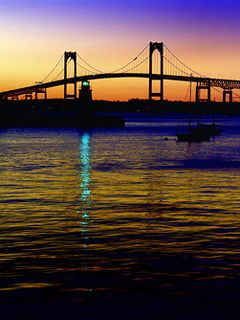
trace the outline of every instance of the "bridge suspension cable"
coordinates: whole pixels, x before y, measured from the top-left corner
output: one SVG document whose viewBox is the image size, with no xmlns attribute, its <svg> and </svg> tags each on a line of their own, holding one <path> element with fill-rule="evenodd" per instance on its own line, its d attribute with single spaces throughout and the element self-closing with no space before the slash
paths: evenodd
<svg viewBox="0 0 240 320">
<path fill-rule="evenodd" d="M 196 71 L 189 67 L 184 63 L 177 57 L 173 53 L 164 43 L 165 53 L 165 57 L 164 55 L 165 63 L 165 71 L 167 71 L 169 75 L 186 76 L 188 76 L 191 82 L 191 77 L 195 77 L 197 78 L 199 77 L 210 81 L 212 89 L 216 92 L 222 95 L 222 91 L 221 91 L 215 87 L 218 87 L 224 89 L 229 87 L 232 91 L 233 88 L 239 88 L 239 84 L 237 82 L 239 81 L 235 81 L 220 79 L 211 79 L 211 78 Z M 235 92 L 231 92 L 235 97 L 236 98 L 240 98 L 240 95 Z M 235 84 L 231 86 L 231 82 L 235 82 L 236 83 Z"/>
<path fill-rule="evenodd" d="M 143 65 L 144 62 L 148 60 L 149 60 L 149 56 L 145 58 L 143 60 L 137 64 L 133 66 L 129 69 L 124 72 L 127 73 L 134 70 L 135 69 L 142 65 Z M 143 72 L 141 71 L 143 70 L 139 71 L 139 72 Z"/>
<path fill-rule="evenodd" d="M 59 73 L 52 79 L 52 81 L 61 80 L 63 78 L 64 74 L 64 66 Z M 70 60 L 68 60 L 67 65 L 70 66 Z M 61 79 L 60 76 L 60 75 L 62 75 Z"/>
<path fill-rule="evenodd" d="M 93 74 L 92 70 L 89 69 L 84 67 L 84 66 L 78 63 L 77 64 L 78 68 L 79 66 L 78 71 L 80 69 L 84 71 L 84 75 L 92 75 Z M 81 71 L 80 74 L 82 75 Z M 94 74 L 96 74 L 95 71 Z"/>
<path fill-rule="evenodd" d="M 134 69 L 138 67 L 144 63 L 149 57 L 149 50 L 145 50 L 149 47 L 149 44 L 147 44 L 138 55 L 129 62 L 123 66 L 111 72 L 114 73 L 126 73 L 133 70 Z M 146 51 L 148 56 L 146 58 Z"/>
<path fill-rule="evenodd" d="M 52 69 L 47 75 L 41 82 L 44 82 L 42 83 L 46 82 L 46 81 L 50 76 L 54 72 L 61 62 L 63 58 L 63 55 L 62 55 L 56 64 Z"/>
<path fill-rule="evenodd" d="M 60 79 L 60 75 L 64 73 L 64 67 L 57 75 L 56 77 L 51 80 L 54 81 L 58 79 Z"/>
<path fill-rule="evenodd" d="M 178 58 L 164 43 L 165 53 L 164 58 L 166 63 L 165 68 L 166 71 L 171 75 L 183 75 L 188 76 L 205 77 L 205 78 L 207 77 L 203 75 L 189 67 Z"/>
<path fill-rule="evenodd" d="M 93 72 L 94 74 L 99 73 L 105 73 L 91 65 L 78 54 L 77 53 L 78 58 L 87 66 L 91 68 L 89 69 L 88 69 L 79 64 L 78 65 L 83 69 L 87 71 L 95 71 Z"/>
</svg>

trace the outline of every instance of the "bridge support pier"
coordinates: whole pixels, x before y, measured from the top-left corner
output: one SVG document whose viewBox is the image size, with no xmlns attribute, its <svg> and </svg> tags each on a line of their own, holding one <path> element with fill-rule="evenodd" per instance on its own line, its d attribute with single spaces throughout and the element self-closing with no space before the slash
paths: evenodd
<svg viewBox="0 0 240 320">
<path fill-rule="evenodd" d="M 72 95 L 72 93 L 68 93 L 67 88 L 68 90 L 68 85 L 66 81 L 68 77 L 68 63 L 69 59 L 72 60 L 73 60 L 74 66 L 74 76 L 76 79 L 77 75 L 77 56 L 76 52 L 65 52 L 64 55 L 64 81 L 65 79 L 64 86 L 64 99 L 76 99 L 77 97 L 77 85 L 76 81 L 73 85 L 74 85 L 74 90 Z"/>
<path fill-rule="evenodd" d="M 44 98 L 46 101 L 47 97 L 47 89 L 45 88 L 40 89 L 36 90 L 35 95 L 35 100 L 38 100 L 38 95 L 40 94 L 44 94 Z"/>
<path fill-rule="evenodd" d="M 14 97 L 13 95 L 11 100 L 19 101 L 17 100 L 19 100 L 19 96 L 18 95 L 14 95 Z M 8 99 L 9 98 L 5 99 L 8 100 Z"/>
<path fill-rule="evenodd" d="M 163 50 L 164 46 L 162 42 L 161 43 L 157 42 L 150 42 L 149 47 L 149 100 L 152 100 L 153 97 L 159 97 L 162 102 L 164 99 L 164 84 L 163 80 L 164 68 L 164 61 Z M 156 49 L 160 54 L 160 65 L 159 63 L 160 68 L 159 72 L 161 76 L 159 92 L 153 92 L 153 83 L 154 81 L 152 76 L 153 72 L 153 54 L 155 51 Z"/>
<path fill-rule="evenodd" d="M 196 90 L 196 103 L 201 102 L 211 102 L 211 88 L 210 81 L 206 81 L 208 82 L 198 83 L 197 81 Z M 201 98 L 201 91 L 203 90 L 207 90 L 207 97 L 205 98 Z"/>
<path fill-rule="evenodd" d="M 25 95 L 25 100 L 32 100 L 32 93 L 28 93 L 26 94 Z"/>
<path fill-rule="evenodd" d="M 227 98 L 228 98 L 228 102 L 231 103 L 233 102 L 233 94 L 232 89 L 228 89 L 224 88 L 223 91 L 223 103 L 226 103 L 227 102 Z"/>
</svg>

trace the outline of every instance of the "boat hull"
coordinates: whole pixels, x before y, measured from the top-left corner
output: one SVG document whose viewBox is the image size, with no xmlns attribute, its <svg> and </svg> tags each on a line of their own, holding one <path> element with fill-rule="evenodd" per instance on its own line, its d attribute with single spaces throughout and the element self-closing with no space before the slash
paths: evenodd
<svg viewBox="0 0 240 320">
<path fill-rule="evenodd" d="M 207 134 L 201 134 L 185 133 L 180 133 L 176 135 L 178 136 L 177 137 L 178 141 L 193 142 L 209 141 L 211 137 L 211 135 Z"/>
</svg>

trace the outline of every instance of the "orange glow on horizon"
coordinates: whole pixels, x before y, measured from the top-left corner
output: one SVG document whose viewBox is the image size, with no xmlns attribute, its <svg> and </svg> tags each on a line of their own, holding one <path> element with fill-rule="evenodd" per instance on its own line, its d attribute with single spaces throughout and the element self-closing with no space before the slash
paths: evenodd
<svg viewBox="0 0 240 320">
<path fill-rule="evenodd" d="M 56 49 L 50 46 L 47 52 L 42 51 L 28 52 L 24 45 L 18 53 L 19 59 L 16 59 L 15 53 L 11 48 L 7 48 L 5 54 L 5 58 L 0 61 L 1 71 L 1 78 L 5 80 L 0 85 L 0 91 L 4 91 L 27 86 L 42 81 L 61 56 L 56 54 Z M 144 99 L 148 99 L 148 80 L 135 78 L 131 79 L 125 78 L 119 79 L 104 79 L 91 81 L 91 86 L 93 90 L 93 99 L 100 100 L 126 101 L 133 98 Z M 108 50 L 104 56 L 104 50 L 98 47 L 91 51 L 83 50 L 83 58 L 90 63 L 104 72 L 108 72 L 116 69 L 130 61 L 138 51 L 135 43 L 135 47 L 128 48 L 125 46 L 117 49 L 117 54 L 114 54 L 114 49 Z M 176 53 L 183 62 L 189 61 L 189 66 L 198 71 L 206 69 L 208 72 L 207 76 L 211 76 L 231 78 L 229 74 L 225 71 L 222 75 L 218 74 L 222 57 L 217 57 L 215 65 L 209 60 L 202 61 L 206 54 L 198 56 L 195 49 L 187 48 L 187 52 L 179 47 Z M 189 83 L 185 82 L 168 81 L 164 81 L 165 94 L 164 98 L 167 100 L 172 100 L 189 101 Z M 48 89 L 48 98 L 63 98 L 63 87 Z M 222 98 L 217 91 L 212 90 L 212 100 L 221 101 Z M 63 60 L 55 73 L 48 81 L 52 81 L 56 75 L 63 66 Z M 192 101 L 193 99 L 196 85 L 192 84 Z M 233 67 L 229 62 L 229 68 L 234 69 L 235 59 L 232 60 Z M 203 67 L 194 68 L 198 64 Z M 159 82 L 156 82 L 155 86 L 159 87 Z M 220 71 L 224 71 L 223 67 Z M 77 52 L 82 51 L 78 49 Z"/>
</svg>

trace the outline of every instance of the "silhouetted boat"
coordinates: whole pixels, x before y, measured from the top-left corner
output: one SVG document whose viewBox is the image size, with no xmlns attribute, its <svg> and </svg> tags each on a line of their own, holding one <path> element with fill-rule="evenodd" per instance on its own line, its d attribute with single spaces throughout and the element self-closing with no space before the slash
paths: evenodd
<svg viewBox="0 0 240 320">
<path fill-rule="evenodd" d="M 205 124 L 199 123 L 195 126 L 191 126 L 190 124 L 185 132 L 175 134 L 177 135 L 178 141 L 187 141 L 192 142 L 197 141 L 195 142 L 204 141 L 209 141 L 211 137 L 218 135 L 221 133 L 221 129 L 219 125 L 217 125 L 213 122 L 212 124 Z"/>
<path fill-rule="evenodd" d="M 214 122 L 211 124 L 206 124 L 198 123 L 197 128 L 198 128 L 203 132 L 209 133 L 211 136 L 215 136 L 220 134 L 221 132 L 221 128 L 218 124 L 217 126 Z"/>
<path fill-rule="evenodd" d="M 199 120 L 197 121 L 197 125 L 190 125 L 190 121 L 186 131 L 181 133 L 177 133 L 176 135 L 178 139 L 178 141 L 187 141 L 191 142 L 196 141 L 196 142 L 203 141 L 209 141 L 211 137 L 218 135 L 221 133 L 221 128 L 220 126 L 215 124 L 215 120 L 213 119 L 212 123 L 208 124 L 204 124 L 199 122 Z"/>
<path fill-rule="evenodd" d="M 209 141 L 212 135 L 204 129 L 200 127 L 194 127 L 196 128 L 190 127 L 192 128 L 188 128 L 188 131 L 181 133 L 177 133 L 176 135 L 178 139 L 178 141 L 194 142 Z"/>
</svg>

